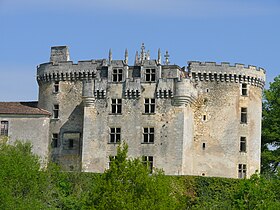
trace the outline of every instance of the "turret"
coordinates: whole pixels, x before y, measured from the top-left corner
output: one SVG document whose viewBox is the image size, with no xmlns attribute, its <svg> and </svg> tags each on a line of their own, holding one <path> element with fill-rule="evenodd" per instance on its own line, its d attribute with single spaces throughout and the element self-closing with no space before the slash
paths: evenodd
<svg viewBox="0 0 280 210">
<path fill-rule="evenodd" d="M 176 82 L 175 85 L 174 106 L 184 106 L 188 104 L 193 103 L 197 98 L 198 93 L 196 88 L 194 87 L 194 83 L 188 78 L 182 78 L 181 80 Z"/>
<path fill-rule="evenodd" d="M 245 66 L 242 64 L 231 65 L 225 62 L 218 64 L 214 62 L 196 62 L 192 61 L 188 63 L 188 69 L 190 77 L 194 81 L 199 92 L 198 99 L 195 108 L 195 113 L 194 117 L 196 126 L 194 138 L 194 166 L 193 175 L 219 176 L 223 177 L 242 178 L 249 177 L 257 171 L 260 171 L 261 122 L 262 102 L 262 90 L 265 84 L 265 70 L 254 66 Z"/>
</svg>

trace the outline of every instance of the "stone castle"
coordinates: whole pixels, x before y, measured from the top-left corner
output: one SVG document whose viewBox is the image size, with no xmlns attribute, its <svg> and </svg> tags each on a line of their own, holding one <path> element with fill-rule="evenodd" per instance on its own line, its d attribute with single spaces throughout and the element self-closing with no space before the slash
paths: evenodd
<svg viewBox="0 0 280 210">
<path fill-rule="evenodd" d="M 73 63 L 70 59 L 68 47 L 64 46 L 51 47 L 50 62 L 41 64 L 37 68 L 37 79 L 39 86 L 39 102 L 0 102 L 1 135 L 8 135 L 11 142 L 16 139 L 31 140 L 34 146 L 33 151 L 43 157 L 48 157 L 61 164 L 65 170 L 80 170 L 88 172 L 102 172 L 109 167 L 111 161 L 116 155 L 116 149 L 120 142 L 125 141 L 129 147 L 128 156 L 133 157 L 142 157 L 144 162 L 149 162 L 151 171 L 153 167 L 162 168 L 167 175 L 195 175 L 240 178 L 248 177 L 260 169 L 261 122 L 262 102 L 262 92 L 265 82 L 265 73 L 264 69 L 239 64 L 231 65 L 227 63 L 202 62 L 192 61 L 185 67 L 170 64 L 168 52 L 164 55 L 163 61 L 159 49 L 157 59 L 151 59 L 143 44 L 140 53 L 136 52 L 135 60 L 132 66 L 128 64 L 128 53 L 126 49 L 124 60 L 113 60 L 111 49 L 108 59 L 89 60 Z"/>
</svg>

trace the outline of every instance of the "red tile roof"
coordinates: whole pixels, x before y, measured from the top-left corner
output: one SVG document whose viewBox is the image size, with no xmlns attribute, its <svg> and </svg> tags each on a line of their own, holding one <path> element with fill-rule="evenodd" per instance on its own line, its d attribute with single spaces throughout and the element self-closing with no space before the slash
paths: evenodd
<svg viewBox="0 0 280 210">
<path fill-rule="evenodd" d="M 32 101 L 34 102 L 0 102 L 0 114 L 13 114 L 20 115 L 18 114 L 25 115 L 51 115 L 51 113 L 45 110 L 41 109 L 37 107 L 38 103 L 37 101 Z"/>
</svg>

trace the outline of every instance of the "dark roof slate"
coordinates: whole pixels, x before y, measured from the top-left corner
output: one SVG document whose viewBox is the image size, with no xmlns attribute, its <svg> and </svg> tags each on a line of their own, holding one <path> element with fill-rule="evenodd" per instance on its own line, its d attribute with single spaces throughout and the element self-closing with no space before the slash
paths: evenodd
<svg viewBox="0 0 280 210">
<path fill-rule="evenodd" d="M 0 114 L 7 114 L 26 115 L 51 115 L 51 113 L 45 110 L 38 108 L 38 102 L 36 101 L 32 101 L 30 102 L 0 102 Z"/>
</svg>

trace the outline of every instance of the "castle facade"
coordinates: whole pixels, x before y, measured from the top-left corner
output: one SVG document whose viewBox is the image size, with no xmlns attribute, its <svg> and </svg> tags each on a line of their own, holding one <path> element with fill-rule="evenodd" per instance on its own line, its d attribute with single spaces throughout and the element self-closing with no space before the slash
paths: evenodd
<svg viewBox="0 0 280 210">
<path fill-rule="evenodd" d="M 150 54 L 142 44 L 141 51 L 136 53 L 134 65 L 128 65 L 128 53 L 126 49 L 124 60 L 113 60 L 111 50 L 107 59 L 80 61 L 76 63 L 71 62 L 67 46 L 51 47 L 51 53 L 50 62 L 41 64 L 37 68 L 37 79 L 39 86 L 39 98 L 37 107 L 49 114 L 47 138 L 45 140 L 48 146 L 48 153 L 53 160 L 59 163 L 67 170 L 80 170 L 88 172 L 102 172 L 109 167 L 111 161 L 116 155 L 116 150 L 119 143 L 125 141 L 129 148 L 128 153 L 129 157 L 142 157 L 143 161 L 149 162 L 152 171 L 152 167 L 161 168 L 169 175 L 195 175 L 240 178 L 248 177 L 260 169 L 261 122 L 262 102 L 262 92 L 265 82 L 265 70 L 252 66 L 245 66 L 241 64 L 230 65 L 229 63 L 200 62 L 192 61 L 185 67 L 170 64 L 167 51 L 162 62 L 160 49 L 156 60 L 150 59 Z M 0 121 L 1 119 L 1 106 L 0 102 Z"/>
</svg>

